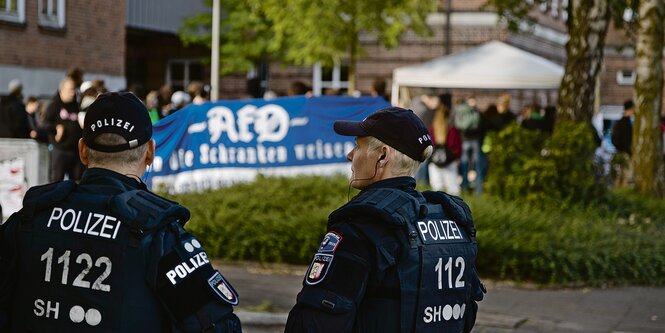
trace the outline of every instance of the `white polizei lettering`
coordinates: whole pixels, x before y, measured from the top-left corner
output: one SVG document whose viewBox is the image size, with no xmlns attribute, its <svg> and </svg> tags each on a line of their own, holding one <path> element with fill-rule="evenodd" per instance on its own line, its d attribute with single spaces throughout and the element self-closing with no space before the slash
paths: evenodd
<svg viewBox="0 0 665 333">
<path fill-rule="evenodd" d="M 197 255 L 194 257 L 196 260 L 196 266 L 197 268 L 205 264 L 206 263 L 206 259 L 205 256 Z M 205 252 L 200 252 L 203 253 Z"/>
<path fill-rule="evenodd" d="M 46 227 L 50 227 L 53 222 L 58 223 L 61 230 L 66 231 L 111 239 L 115 239 L 118 234 L 121 221 L 114 217 L 102 214 L 89 212 L 84 224 L 81 218 L 82 212 L 72 209 L 68 209 L 64 210 L 56 206 L 52 212 Z"/>
<path fill-rule="evenodd" d="M 187 262 L 183 262 L 182 264 L 186 271 L 187 271 L 187 275 L 188 274 L 194 271 L 198 266 L 196 265 L 195 258 L 193 257 L 189 260 L 192 265 L 192 267 L 189 266 Z"/>
<path fill-rule="evenodd" d="M 88 218 L 87 218 L 83 233 L 86 233 L 87 234 L 88 229 L 89 225 L 92 215 L 92 213 L 88 213 Z"/>
<path fill-rule="evenodd" d="M 62 208 L 56 207 L 53 208 L 51 215 L 47 224 L 47 227 L 50 227 L 53 220 L 59 220 L 62 216 L 63 212 Z M 57 217 L 56 215 L 57 213 Z"/>
<path fill-rule="evenodd" d="M 96 213 L 95 214 L 94 212 L 93 217 L 97 218 L 97 219 L 90 228 L 87 233 L 87 234 L 95 236 L 99 236 L 99 231 L 95 231 L 95 229 L 100 223 L 104 219 L 105 215 Z"/>
<path fill-rule="evenodd" d="M 176 283 L 175 276 L 176 278 L 176 272 L 173 270 L 171 270 L 166 273 L 166 275 L 167 277 L 172 284 L 173 285 L 177 284 Z"/>
<path fill-rule="evenodd" d="M 76 213 L 77 212 L 72 209 L 67 209 L 63 214 L 62 218 L 60 220 L 60 226 L 63 231 L 66 231 L 73 227 L 76 217 Z M 65 226 L 65 222 L 67 215 L 71 215 L 70 225 Z"/>
<path fill-rule="evenodd" d="M 134 127 L 131 123 L 122 119 L 109 118 L 111 119 L 107 119 L 99 120 L 91 125 L 91 129 L 93 132 L 97 129 L 103 127 L 109 126 L 127 129 L 129 129 L 130 132 L 133 131 Z"/>
<path fill-rule="evenodd" d="M 418 229 L 421 234 L 424 241 L 432 240 L 435 241 L 443 240 L 464 239 L 457 225 L 454 221 L 450 220 L 428 220 L 426 221 L 418 221 L 417 223 Z"/>
<path fill-rule="evenodd" d="M 116 224 L 114 233 L 113 234 L 112 239 L 116 239 L 116 237 L 120 228 L 121 222 L 119 219 Z"/>
<path fill-rule="evenodd" d="M 181 279 L 186 277 L 188 273 L 187 272 L 183 266 L 183 264 L 179 264 L 181 265 L 176 266 L 175 270 L 177 274 Z"/>
<path fill-rule="evenodd" d="M 83 229 L 79 228 L 79 225 L 81 214 L 80 210 L 77 215 L 76 221 L 72 230 L 74 232 L 79 233 L 83 233 Z"/>
<path fill-rule="evenodd" d="M 448 220 L 443 220 L 439 221 L 439 223 L 441 226 L 441 232 L 444 237 L 444 239 L 450 239 L 450 221 Z M 445 228 L 444 226 L 445 224 Z"/>
<path fill-rule="evenodd" d="M 460 232 L 456 223 L 452 221 L 448 221 L 450 222 L 453 238 L 457 239 L 461 239 L 463 238 Z"/>
<path fill-rule="evenodd" d="M 167 272 L 166 276 L 173 285 L 177 284 L 176 276 L 181 279 L 184 279 L 185 277 L 204 265 L 210 263 L 205 252 L 200 252 L 186 261 L 179 264 L 175 267 Z"/>
<path fill-rule="evenodd" d="M 99 233 L 100 236 L 106 238 L 111 238 L 111 234 L 104 233 L 106 232 L 104 231 L 108 229 L 112 230 L 114 229 L 114 225 L 109 224 L 109 221 L 116 221 L 116 218 L 107 215 L 104 219 L 104 222 Z"/>
<path fill-rule="evenodd" d="M 433 239 L 433 240 L 437 240 L 440 239 L 439 231 L 436 224 L 432 220 L 428 220 L 427 224 L 429 233 Z M 433 226 L 433 231 L 432 229 Z"/>
<path fill-rule="evenodd" d="M 417 223 L 418 227 L 423 239 L 425 240 L 426 238 L 426 234 L 428 233 L 427 228 L 427 226 L 425 222 L 423 221 L 418 221 Z"/>
</svg>

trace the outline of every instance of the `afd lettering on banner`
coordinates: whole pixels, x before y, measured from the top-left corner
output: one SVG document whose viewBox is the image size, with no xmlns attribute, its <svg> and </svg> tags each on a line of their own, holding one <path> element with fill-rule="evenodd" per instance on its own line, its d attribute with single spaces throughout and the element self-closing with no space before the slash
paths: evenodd
<svg viewBox="0 0 665 333">
<path fill-rule="evenodd" d="M 313 174 L 323 175 L 350 172 L 346 155 L 354 146 L 354 138 L 341 136 L 335 133 L 332 128 L 335 120 L 362 120 L 374 111 L 390 105 L 380 97 L 369 97 L 324 96 L 320 97 L 285 97 L 267 101 L 262 99 L 224 101 L 199 105 L 191 105 L 155 123 L 153 137 L 156 142 L 156 157 L 145 181 L 150 188 L 176 193 L 218 188 L 239 182 L 250 181 L 259 173 L 269 175 L 290 175 Z"/>
</svg>

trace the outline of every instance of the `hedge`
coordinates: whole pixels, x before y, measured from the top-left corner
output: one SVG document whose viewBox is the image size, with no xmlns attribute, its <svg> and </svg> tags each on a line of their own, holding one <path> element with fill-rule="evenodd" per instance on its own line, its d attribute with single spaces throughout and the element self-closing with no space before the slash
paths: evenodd
<svg viewBox="0 0 665 333">
<path fill-rule="evenodd" d="M 632 193 L 620 192 L 608 196 L 604 203 L 585 207 L 552 203 L 534 206 L 521 201 L 508 201 L 487 195 L 465 197 L 472 210 L 478 232 L 479 252 L 477 264 L 481 277 L 559 285 L 564 284 L 596 286 L 614 284 L 664 285 L 665 279 L 665 205 L 662 200 L 642 197 Z M 170 197 L 191 209 L 192 219 L 186 226 L 201 239 L 210 255 L 217 258 L 265 262 L 308 263 L 324 234 L 328 214 L 347 201 L 348 181 L 342 176 L 329 178 L 321 177 L 277 178 L 259 176 L 256 181 L 209 192 L 184 194 Z M 351 189 L 351 196 L 358 192 Z"/>
</svg>

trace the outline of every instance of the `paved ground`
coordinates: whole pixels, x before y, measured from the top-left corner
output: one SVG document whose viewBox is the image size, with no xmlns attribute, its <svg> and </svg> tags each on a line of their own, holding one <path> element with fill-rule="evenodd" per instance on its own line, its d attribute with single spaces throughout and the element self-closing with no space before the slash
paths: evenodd
<svg viewBox="0 0 665 333">
<path fill-rule="evenodd" d="M 526 287 L 517 287 L 507 283 L 497 283 L 487 282 L 488 293 L 485 300 L 481 302 L 475 332 L 482 333 L 570 332 L 643 333 L 665 333 L 665 288 L 628 287 L 604 289 L 542 290 Z M 225 263 L 217 265 L 238 291 L 241 302 L 238 311 L 246 333 L 282 332 L 287 312 L 295 302 L 295 296 L 300 289 L 306 267 L 296 266 L 262 266 L 251 263 Z"/>
</svg>

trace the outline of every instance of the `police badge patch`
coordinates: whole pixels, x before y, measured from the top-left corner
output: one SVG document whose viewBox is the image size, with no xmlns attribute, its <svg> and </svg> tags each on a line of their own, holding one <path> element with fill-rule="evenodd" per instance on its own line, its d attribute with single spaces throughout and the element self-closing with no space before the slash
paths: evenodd
<svg viewBox="0 0 665 333">
<path fill-rule="evenodd" d="M 328 232 L 321 243 L 319 248 L 318 253 L 334 253 L 336 249 L 341 242 L 342 238 L 340 235 L 335 232 Z"/>
<path fill-rule="evenodd" d="M 223 300 L 228 303 L 232 305 L 237 305 L 239 301 L 237 294 L 233 288 L 223 277 L 220 272 L 215 272 L 208 282 L 213 291 Z"/>
<path fill-rule="evenodd" d="M 306 274 L 305 282 L 309 285 L 314 285 L 320 283 L 325 277 L 330 267 L 333 260 L 334 256 L 329 254 L 322 254 L 316 253 L 314 258 Z"/>
</svg>

